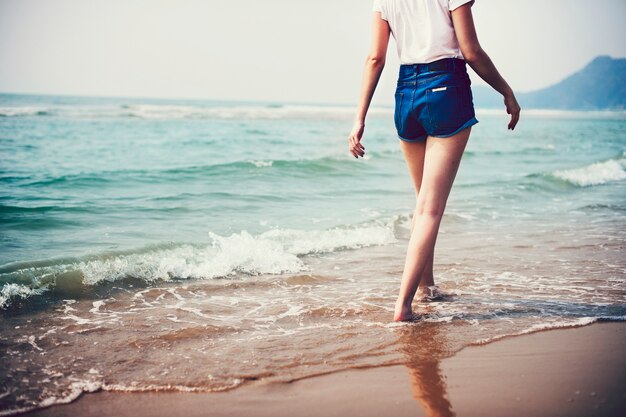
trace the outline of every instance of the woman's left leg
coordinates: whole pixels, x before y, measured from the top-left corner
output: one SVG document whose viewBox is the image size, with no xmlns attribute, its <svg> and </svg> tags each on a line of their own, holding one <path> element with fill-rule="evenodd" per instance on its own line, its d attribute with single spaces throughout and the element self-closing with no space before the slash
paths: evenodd
<svg viewBox="0 0 626 417">
<path fill-rule="evenodd" d="M 400 147 L 403 153 L 409 173 L 413 182 L 416 198 L 418 198 L 422 183 L 426 146 L 426 140 L 417 142 L 408 142 L 400 140 Z M 433 265 L 434 257 L 434 252 L 428 262 L 420 280 L 419 289 L 426 293 L 426 287 L 434 285 Z M 412 235 L 415 228 L 415 223 L 419 215 L 417 207 L 412 217 L 410 229 L 410 235 Z"/>
<path fill-rule="evenodd" d="M 400 291 L 395 309 L 394 320 L 398 321 L 411 319 L 413 316 L 411 304 L 423 274 L 429 262 L 433 255 L 440 224 L 449 194 L 472 128 L 468 128 L 451 137 L 445 138 L 428 137 L 424 154 L 424 159 L 422 179 L 417 201 L 416 217 L 414 226 L 408 246 Z"/>
</svg>

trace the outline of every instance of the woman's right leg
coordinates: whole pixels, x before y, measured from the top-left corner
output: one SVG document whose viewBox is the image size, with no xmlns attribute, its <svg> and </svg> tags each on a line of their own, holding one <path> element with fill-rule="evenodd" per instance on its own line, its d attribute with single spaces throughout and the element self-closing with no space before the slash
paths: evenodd
<svg viewBox="0 0 626 417">
<path fill-rule="evenodd" d="M 408 142 L 399 140 L 400 146 L 404 156 L 408 170 L 414 185 L 416 200 L 419 195 L 422 183 L 426 146 L 427 140 L 419 142 Z M 426 293 L 426 287 L 434 285 L 433 267 L 434 253 L 430 258 L 420 280 L 419 288 Z M 415 223 L 419 215 L 417 207 L 411 220 L 410 235 L 412 235 L 415 228 Z"/>
<path fill-rule="evenodd" d="M 422 178 L 417 200 L 416 217 L 408 247 L 400 291 L 395 309 L 394 320 L 398 321 L 411 319 L 413 315 L 411 305 L 422 276 L 433 254 L 439 228 L 449 194 L 472 128 L 468 128 L 451 137 L 445 138 L 428 137 L 425 146 Z"/>
<path fill-rule="evenodd" d="M 418 290 L 425 294 L 429 294 L 428 293 L 427 287 L 434 286 L 434 273 L 433 269 L 434 259 L 434 251 L 433 251 L 421 276 L 419 285 Z M 416 208 L 412 219 L 410 231 L 410 235 L 412 235 L 415 225 L 416 220 L 419 216 L 418 211 Z"/>
</svg>

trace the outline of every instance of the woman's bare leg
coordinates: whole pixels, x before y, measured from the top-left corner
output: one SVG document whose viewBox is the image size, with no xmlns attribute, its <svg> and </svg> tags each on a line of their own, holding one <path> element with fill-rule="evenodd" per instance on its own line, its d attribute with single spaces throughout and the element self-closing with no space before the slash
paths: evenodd
<svg viewBox="0 0 626 417">
<path fill-rule="evenodd" d="M 433 269 L 434 257 L 434 250 L 428 261 L 425 269 L 421 277 L 419 285 L 418 290 L 425 292 L 427 287 L 435 285 L 434 280 L 434 273 Z M 413 215 L 410 232 L 412 236 L 415 226 L 415 222 L 418 217 L 417 209 Z M 417 194 L 419 194 L 419 189 L 417 189 Z M 421 177 L 420 179 L 420 186 L 421 184 Z M 423 161 L 422 166 L 423 168 Z"/>
<path fill-rule="evenodd" d="M 394 320 L 399 321 L 413 318 L 411 304 L 423 274 L 433 254 L 440 224 L 451 188 L 460 164 L 461 159 L 472 128 L 468 128 L 451 137 L 445 138 L 427 137 L 424 155 L 423 170 L 419 192 L 417 198 L 416 218 L 409 242 L 400 290 L 395 309 Z M 416 154 L 405 154 L 405 159 L 410 160 Z M 406 144 L 402 144 L 403 152 Z"/>
<path fill-rule="evenodd" d="M 427 140 L 419 142 L 411 142 L 400 141 L 400 145 L 404 155 L 408 170 L 414 185 L 416 199 L 419 195 L 422 182 L 426 144 Z M 420 280 L 420 288 L 425 288 L 434 285 L 433 263 L 434 253 L 430 258 Z M 415 228 L 415 223 L 419 215 L 417 208 L 412 217 L 410 230 L 411 236 Z"/>
</svg>

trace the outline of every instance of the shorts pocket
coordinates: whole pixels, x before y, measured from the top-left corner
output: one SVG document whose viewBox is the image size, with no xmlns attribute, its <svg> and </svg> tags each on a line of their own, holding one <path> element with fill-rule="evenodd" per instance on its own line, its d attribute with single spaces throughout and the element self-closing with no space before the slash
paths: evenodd
<svg viewBox="0 0 626 417">
<path fill-rule="evenodd" d="M 426 90 L 426 97 L 431 127 L 431 134 L 446 134 L 460 127 L 474 116 L 470 86 L 441 86 Z"/>
<path fill-rule="evenodd" d="M 402 107 L 404 94 L 401 92 L 396 92 L 395 97 L 395 103 L 394 118 L 395 126 L 398 132 L 401 132 L 402 128 Z"/>
</svg>

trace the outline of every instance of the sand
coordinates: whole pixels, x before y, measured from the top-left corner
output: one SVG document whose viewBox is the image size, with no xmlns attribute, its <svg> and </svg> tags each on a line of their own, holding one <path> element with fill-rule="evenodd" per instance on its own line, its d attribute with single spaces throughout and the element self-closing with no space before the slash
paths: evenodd
<svg viewBox="0 0 626 417">
<path fill-rule="evenodd" d="M 201 394 L 177 393 L 127 393 L 101 392 L 85 395 L 72 404 L 55 406 L 33 412 L 28 416 L 114 416 L 118 417 L 143 416 L 256 416 L 360 416 L 443 416 L 476 417 L 505 416 L 510 417 L 565 416 L 569 417 L 626 416 L 626 323 L 598 323 L 584 327 L 546 331 L 505 339 L 485 345 L 465 348 L 454 356 L 440 361 L 430 361 L 426 358 L 416 358 L 415 362 L 405 365 L 359 370 L 349 370 L 287 383 L 268 383 L 258 381 L 228 392 Z"/>
</svg>

